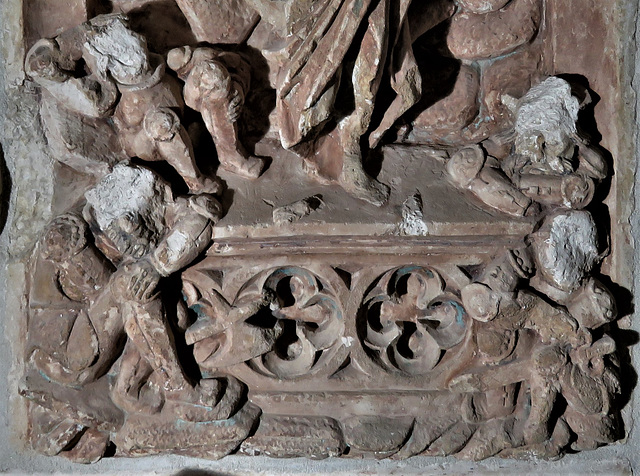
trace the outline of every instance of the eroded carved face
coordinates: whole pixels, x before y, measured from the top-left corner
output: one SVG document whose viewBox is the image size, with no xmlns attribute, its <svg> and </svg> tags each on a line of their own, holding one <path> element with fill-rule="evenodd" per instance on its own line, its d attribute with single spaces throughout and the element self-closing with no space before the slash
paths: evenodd
<svg viewBox="0 0 640 476">
<path fill-rule="evenodd" d="M 485 161 L 484 152 L 478 147 L 465 147 L 453 155 L 447 164 L 447 169 L 454 183 L 460 186 L 467 186 L 477 175 L 480 171 Z"/>
<path fill-rule="evenodd" d="M 73 214 L 65 214 L 55 219 L 47 230 L 41 243 L 41 252 L 43 257 L 52 261 L 61 262 L 72 257 L 86 247 L 87 242 L 86 238 L 87 226 L 85 222 L 79 217 Z"/>
<path fill-rule="evenodd" d="M 515 130 L 516 134 L 515 149 L 516 154 L 526 157 L 533 168 L 542 173 L 566 174 L 573 170 L 572 160 L 575 152 L 575 144 L 573 137 L 576 133 L 576 124 L 578 116 L 579 106 L 578 101 L 572 94 L 570 85 L 563 79 L 555 77 L 551 77 L 534 87 L 521 99 L 516 116 Z"/>
<path fill-rule="evenodd" d="M 113 220 L 107 229 L 103 231 L 104 237 L 110 241 L 114 248 L 118 250 L 119 254 L 123 256 L 138 259 L 145 255 L 153 249 L 157 241 L 157 233 L 147 227 L 139 214 L 128 213 Z"/>
<path fill-rule="evenodd" d="M 573 162 L 576 146 L 572 139 L 566 134 L 558 134 L 554 136 L 550 136 L 538 131 L 533 131 L 525 134 L 517 135 L 515 143 L 515 153 L 527 159 L 527 163 L 537 171 L 547 173 L 564 174 L 569 173 L 574 170 Z"/>
<path fill-rule="evenodd" d="M 113 261 L 118 261 L 125 257 L 140 258 L 153 249 L 166 231 L 165 216 L 167 204 L 172 200 L 168 185 L 150 170 L 142 167 L 125 164 L 119 164 L 92 189 L 86 193 L 87 203 L 84 212 L 85 219 L 90 223 L 98 248 Z"/>
<path fill-rule="evenodd" d="M 483 274 L 482 282 L 498 293 L 512 293 L 518 286 L 520 278 L 520 270 L 516 268 L 516 263 L 510 254 L 500 259 L 496 260 L 489 265 Z"/>
</svg>

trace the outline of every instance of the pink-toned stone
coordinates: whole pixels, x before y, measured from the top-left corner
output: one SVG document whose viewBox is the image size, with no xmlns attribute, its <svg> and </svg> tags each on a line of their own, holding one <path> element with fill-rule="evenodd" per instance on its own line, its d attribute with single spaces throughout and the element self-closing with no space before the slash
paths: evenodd
<svg viewBox="0 0 640 476">
<path fill-rule="evenodd" d="M 346 447 L 340 426 L 336 420 L 326 417 L 277 415 L 271 415 L 263 417 L 256 433 L 243 442 L 240 451 L 250 455 L 265 455 L 275 457 L 287 457 L 310 456 L 314 459 L 322 459 L 328 457 L 341 455 Z"/>
<path fill-rule="evenodd" d="M 34 43 L 37 39 L 45 37 L 50 38 L 55 36 L 85 21 L 95 14 L 94 0 L 26 0 L 24 4 L 25 20 L 27 41 L 29 46 Z"/>
<path fill-rule="evenodd" d="M 583 189 L 591 193 L 607 175 L 604 156 L 573 128 L 558 141 L 552 100 L 521 114 L 557 77 L 517 102 L 554 59 L 531 42 L 539 25 L 541 0 L 458 0 L 461 10 L 449 26 L 454 0 L 432 1 L 423 17 L 408 10 L 409 1 L 346 0 L 232 1 L 178 0 L 184 14 L 169 23 L 142 16 L 168 0 L 117 0 L 109 5 L 138 15 L 139 24 L 120 16 L 98 16 L 32 48 L 25 67 L 42 101 L 55 101 L 40 110 L 52 153 L 73 154 L 65 162 L 98 177 L 99 163 L 112 168 L 105 176 L 87 179 L 69 167 L 54 177 L 56 218 L 38 241 L 27 268 L 23 396 L 30 400 L 31 441 L 40 452 L 94 463 L 115 445 L 119 457 L 171 453 L 215 459 L 233 452 L 285 457 L 452 455 L 472 460 L 527 451 L 539 457 L 555 457 L 572 448 L 590 448 L 615 439 L 619 416 L 615 341 L 603 325 L 616 319 L 614 295 L 593 274 L 600 273 L 602 230 L 579 198 Z M 279 143 L 260 140 L 252 150 L 264 173 L 236 173 L 226 152 L 238 145 L 253 94 L 277 108 Z M 241 42 L 256 20 L 257 4 L 287 13 L 277 20 L 264 14 L 261 34 L 280 46 L 274 55 L 236 45 L 216 47 L 187 40 L 170 51 L 165 28 L 179 29 L 172 37 Z M 412 120 L 427 142 L 449 147 L 391 144 L 396 128 Z M 196 159 L 209 170 L 214 147 L 227 191 L 217 202 L 218 189 L 195 169 Z M 188 132 L 207 126 L 212 137 L 209 149 L 193 150 Z M 503 106 L 505 98 L 513 111 L 547 127 L 522 129 Z M 272 91 L 249 87 L 254 77 L 267 77 L 271 67 Z M 308 169 L 342 187 L 312 181 Z M 554 174 L 554 164 L 566 159 L 571 168 Z M 134 162 L 120 164 L 120 146 Z M 138 160 L 167 161 L 147 169 Z M 96 127 L 84 116 L 96 117 L 109 128 Z M 164 60 L 184 84 L 163 68 Z M 444 45 L 448 32 L 454 55 Z M 460 140 L 473 143 L 456 152 Z M 553 44 L 541 35 L 542 47 Z"/>
<path fill-rule="evenodd" d="M 447 40 L 448 47 L 454 56 L 461 59 L 474 60 L 488 58 L 494 58 L 510 52 L 523 45 L 529 43 L 539 30 L 541 18 L 541 5 L 539 0 L 513 0 L 506 8 L 491 13 L 477 14 L 462 11 L 453 16 Z"/>
<path fill-rule="evenodd" d="M 178 4 L 190 25 L 195 36 L 198 41 L 205 41 L 213 44 L 220 43 L 232 44 L 242 43 L 250 34 L 253 28 L 259 19 L 258 13 L 249 6 L 248 2 L 241 0 L 233 0 L 222 2 L 215 2 L 207 0 L 177 0 Z"/>
<path fill-rule="evenodd" d="M 536 43 L 530 47 L 503 58 L 495 60 L 483 69 L 482 76 L 480 96 L 486 111 L 485 115 L 499 128 L 508 127 L 511 117 L 511 113 L 502 101 L 502 95 L 507 94 L 515 98 L 520 98 L 527 92 L 532 85 L 537 84 L 542 76 L 543 60 L 541 47 Z"/>
<path fill-rule="evenodd" d="M 426 133 L 436 135 L 461 129 L 471 123 L 478 113 L 477 95 L 480 87 L 479 80 L 479 74 L 473 66 L 462 65 L 456 77 L 452 92 L 447 96 L 437 101 L 418 116 L 413 123 L 414 129 L 424 129 Z M 416 130 L 415 134 L 423 134 Z"/>
</svg>

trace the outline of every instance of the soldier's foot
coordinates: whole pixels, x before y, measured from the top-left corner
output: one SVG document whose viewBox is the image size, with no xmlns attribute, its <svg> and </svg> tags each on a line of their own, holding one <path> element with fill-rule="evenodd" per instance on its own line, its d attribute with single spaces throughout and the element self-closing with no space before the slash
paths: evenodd
<svg viewBox="0 0 640 476">
<path fill-rule="evenodd" d="M 189 188 L 189 193 L 193 195 L 206 194 L 217 195 L 221 193 L 223 189 L 222 182 L 217 178 L 203 177 L 198 180 L 185 180 Z"/>
<path fill-rule="evenodd" d="M 302 167 L 303 171 L 308 175 L 313 177 L 316 181 L 323 185 L 330 185 L 332 182 L 332 180 L 324 175 L 320 170 L 318 164 L 311 159 L 303 158 Z"/>
<path fill-rule="evenodd" d="M 223 169 L 246 178 L 251 178 L 251 179 L 259 177 L 265 166 L 265 161 L 257 157 L 250 156 L 245 158 L 238 158 L 222 160 L 220 161 L 220 165 Z"/>
<path fill-rule="evenodd" d="M 368 176 L 360 166 L 348 166 L 346 163 L 339 178 L 339 182 L 345 191 L 357 198 L 368 202 L 378 207 L 383 205 L 388 199 L 390 191 L 389 187 Z"/>
<path fill-rule="evenodd" d="M 241 405 L 244 395 L 244 387 L 238 380 L 232 377 L 205 379 L 194 387 L 188 386 L 179 390 L 167 392 L 166 396 L 165 409 L 183 420 L 196 422 L 203 421 L 225 420 L 234 415 Z"/>
<path fill-rule="evenodd" d="M 162 409 L 164 402 L 163 396 L 158 386 L 150 382 L 145 383 L 141 388 L 127 388 L 119 381 L 114 387 L 111 394 L 112 401 L 121 409 L 129 413 L 141 413 L 150 415 L 158 413 Z"/>
</svg>

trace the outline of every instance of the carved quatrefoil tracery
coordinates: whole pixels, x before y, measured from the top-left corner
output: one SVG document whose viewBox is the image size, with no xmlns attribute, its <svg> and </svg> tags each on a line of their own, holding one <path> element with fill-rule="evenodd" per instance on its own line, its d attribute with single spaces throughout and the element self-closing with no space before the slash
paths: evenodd
<svg viewBox="0 0 640 476">
<path fill-rule="evenodd" d="M 419 375 L 433 370 L 441 360 L 445 352 L 458 344 L 463 340 L 467 326 L 468 318 L 459 298 L 447 290 L 445 282 L 438 272 L 431 268 L 416 266 L 407 266 L 390 270 L 381 277 L 375 286 L 366 296 L 362 310 L 360 332 L 362 341 L 370 356 L 379 364 L 387 370 L 398 370 L 411 375 Z"/>
<path fill-rule="evenodd" d="M 199 364 L 205 369 L 212 370 L 244 362 L 253 370 L 265 376 L 287 379 L 291 379 L 316 373 L 319 369 L 327 367 L 342 344 L 344 329 L 343 310 L 335 293 L 328 284 L 313 273 L 302 268 L 292 266 L 268 270 L 258 274 L 248 281 L 238 293 L 233 305 L 228 305 L 222 296 L 213 288 L 205 289 L 198 285 L 198 293 L 203 297 L 194 303 L 192 298 L 189 306 L 198 314 L 198 322 L 187 331 L 187 341 L 195 344 L 194 353 Z M 210 331 L 201 331 L 207 328 L 216 328 L 213 336 Z"/>
<path fill-rule="evenodd" d="M 351 337 L 345 328 L 344 315 L 345 303 L 340 300 L 340 294 L 330 285 L 331 277 L 321 277 L 301 267 L 289 266 L 264 271 L 254 276 L 242 287 L 231 305 L 227 304 L 212 282 L 205 286 L 201 280 L 197 286 L 200 300 L 188 299 L 189 306 L 199 315 L 198 321 L 187 332 L 187 341 L 195 344 L 194 353 L 198 362 L 205 370 L 212 371 L 242 363 L 263 376 L 292 380 L 317 374 L 322 369 L 328 376 L 339 370 L 346 357 L 345 342 L 360 342 L 366 355 L 385 370 L 412 375 L 426 374 L 435 368 L 448 350 L 461 343 L 468 329 L 468 317 L 457 295 L 448 289 L 442 276 L 433 267 L 405 266 L 392 269 L 373 281 L 358 311 L 358 323 Z M 208 335 L 213 331 L 203 333 L 202 328 L 216 329 L 215 335 L 203 338 L 189 336 Z M 187 281 L 186 289 L 195 285 Z"/>
<path fill-rule="evenodd" d="M 269 275 L 263 287 L 263 293 L 273 296 L 268 308 L 270 313 L 282 330 L 272 349 L 262 356 L 254 358 L 249 364 L 253 369 L 265 374 L 287 379 L 294 378 L 309 374 L 324 366 L 339 346 L 344 332 L 343 312 L 334 294 L 322 284 L 318 277 L 306 270 L 296 267 L 278 268 Z"/>
</svg>

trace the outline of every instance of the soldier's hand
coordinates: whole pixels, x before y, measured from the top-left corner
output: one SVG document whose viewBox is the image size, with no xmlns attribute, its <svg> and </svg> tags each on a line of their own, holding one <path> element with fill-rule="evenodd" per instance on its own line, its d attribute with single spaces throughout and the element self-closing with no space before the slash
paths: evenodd
<svg viewBox="0 0 640 476">
<path fill-rule="evenodd" d="M 124 299 L 140 301 L 142 302 L 147 301 L 152 297 L 160 279 L 160 275 L 151 262 L 145 259 L 134 262 L 124 264 L 119 268 L 114 277 L 115 291 L 119 293 Z"/>
</svg>

